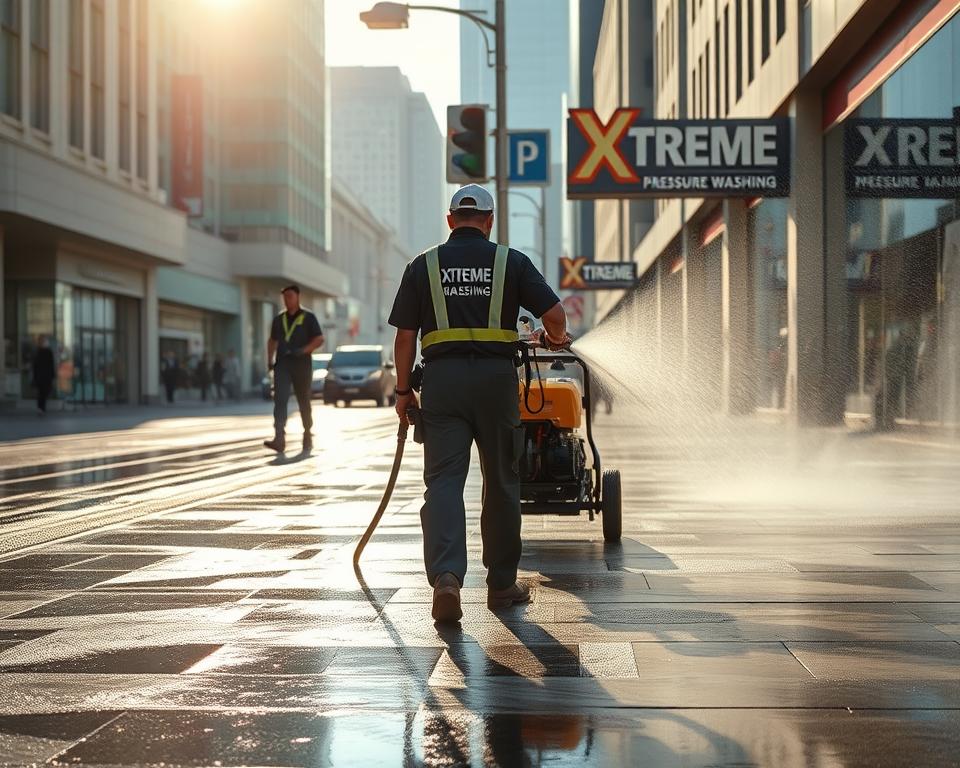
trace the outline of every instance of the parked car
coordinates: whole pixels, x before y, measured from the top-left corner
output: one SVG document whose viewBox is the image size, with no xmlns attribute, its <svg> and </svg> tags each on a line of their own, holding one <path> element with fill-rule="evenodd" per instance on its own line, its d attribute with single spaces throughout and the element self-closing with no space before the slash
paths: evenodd
<svg viewBox="0 0 960 768">
<path fill-rule="evenodd" d="M 332 357 L 331 353 L 318 353 L 314 352 L 312 356 L 312 376 L 311 393 L 315 398 L 324 395 L 324 389 L 329 363 Z"/>
<path fill-rule="evenodd" d="M 324 404 L 337 404 L 340 400 L 349 406 L 353 400 L 374 400 L 379 406 L 386 406 L 395 402 L 396 377 L 393 363 L 382 345 L 352 345 L 338 347 L 330 360 L 324 386 Z"/>
</svg>

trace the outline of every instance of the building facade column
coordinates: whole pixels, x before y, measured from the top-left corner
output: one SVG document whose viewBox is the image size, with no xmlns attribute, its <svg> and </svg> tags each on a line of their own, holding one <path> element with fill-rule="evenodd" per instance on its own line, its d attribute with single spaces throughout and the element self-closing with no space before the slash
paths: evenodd
<svg viewBox="0 0 960 768">
<path fill-rule="evenodd" d="M 141 363 L 142 401 L 146 404 L 155 404 L 160 402 L 159 389 L 160 368 L 159 349 L 159 305 L 157 289 L 157 276 L 156 267 L 150 267 L 144 274 L 144 296 L 141 311 L 141 344 L 142 354 Z"/>
<path fill-rule="evenodd" d="M 33 128 L 31 94 L 31 62 L 32 30 L 30 0 L 19 0 L 20 4 L 20 94 L 20 118 L 22 123 L 24 136 L 29 136 Z"/>
<path fill-rule="evenodd" d="M 50 13 L 50 36 L 49 65 L 50 69 L 49 134 L 54 154 L 62 159 L 68 155 L 69 127 L 68 57 L 69 45 L 69 26 L 71 12 L 64 13 Z"/>
<path fill-rule="evenodd" d="M 6 357 L 5 307 L 4 246 L 4 233 L 2 227 L 0 227 L 0 403 L 6 398 L 6 382 L 7 372 L 5 367 Z"/>
<path fill-rule="evenodd" d="M 690 314 L 689 277 L 690 261 L 694 250 L 690 241 L 691 234 L 691 228 L 686 219 L 685 202 L 681 200 L 680 210 L 681 218 L 681 247 L 682 267 L 680 271 L 681 288 L 680 337 L 680 364 L 681 376 L 685 382 L 687 376 L 690 347 Z"/>
<path fill-rule="evenodd" d="M 118 102 L 120 70 L 119 61 L 119 13 L 117 0 L 106 0 L 104 7 L 105 29 L 105 40 L 104 125 L 104 143 L 105 149 L 104 158 L 108 168 L 108 175 L 115 180 L 119 178 L 118 168 L 119 156 L 119 106 Z"/>
<path fill-rule="evenodd" d="M 750 262 L 746 207 L 742 200 L 728 199 L 723 202 L 724 229 L 722 237 L 722 354 L 721 389 L 721 412 L 729 415 L 749 413 L 756 403 L 753 391 L 750 309 Z"/>
<path fill-rule="evenodd" d="M 239 342 L 236 351 L 240 361 L 241 377 L 239 386 L 240 392 L 244 393 L 252 389 L 251 374 L 253 367 L 253 323 L 250 293 L 250 280 L 246 278 L 239 278 L 238 282 L 240 294 L 240 304 L 239 321 L 240 325 Z"/>
<path fill-rule="evenodd" d="M 787 267 L 787 305 L 788 351 L 785 406 L 791 420 L 795 424 L 821 424 L 828 420 L 823 406 L 825 377 L 824 352 L 825 309 L 824 294 L 824 229 L 821 110 L 821 92 L 815 89 L 800 89 L 795 93 L 790 106 L 792 131 L 791 194 L 788 205 L 786 227 Z"/>
</svg>

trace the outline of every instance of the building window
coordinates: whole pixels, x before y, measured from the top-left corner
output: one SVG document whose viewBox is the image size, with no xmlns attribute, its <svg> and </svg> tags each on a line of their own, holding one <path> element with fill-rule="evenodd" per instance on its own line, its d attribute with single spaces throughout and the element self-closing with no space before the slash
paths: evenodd
<svg viewBox="0 0 960 768">
<path fill-rule="evenodd" d="M 661 23 L 659 30 L 655 36 L 655 46 L 657 65 L 657 85 L 658 91 L 662 90 L 663 82 L 663 62 L 664 58 L 663 47 L 663 23 Z"/>
<path fill-rule="evenodd" d="M 785 33 L 786 29 L 786 0 L 777 0 L 777 11 L 776 32 L 777 42 L 781 39 Z"/>
<path fill-rule="evenodd" d="M 699 117 L 698 100 L 698 84 L 697 71 L 695 67 L 692 73 L 692 77 L 691 92 L 689 101 L 691 105 L 691 110 L 693 118 Z"/>
<path fill-rule="evenodd" d="M 118 24 L 119 34 L 119 85 L 118 106 L 119 168 L 130 173 L 131 167 L 131 135 L 130 124 L 131 120 L 130 97 L 131 75 L 130 10 L 130 0 L 119 0 L 119 20 Z"/>
<path fill-rule="evenodd" d="M 736 0 L 735 11 L 735 51 L 736 87 L 735 91 L 736 99 L 739 102 L 743 94 L 743 17 L 742 0 Z"/>
<path fill-rule="evenodd" d="M 730 65 L 730 40 L 729 5 L 724 7 L 724 43 L 723 66 L 724 74 L 723 83 L 725 115 L 729 114 L 730 108 L 730 93 L 729 89 L 730 79 L 729 73 Z"/>
<path fill-rule="evenodd" d="M 756 0 L 747 0 L 747 76 L 748 84 L 753 82 L 755 74 L 754 68 L 755 54 L 755 46 L 754 42 L 755 36 L 755 12 L 754 8 Z"/>
<path fill-rule="evenodd" d="M 714 89 L 714 100 L 716 111 L 716 117 L 722 116 L 721 93 L 721 67 L 720 24 L 718 19 L 715 23 L 715 32 L 714 43 L 715 55 L 714 68 L 715 74 Z"/>
<path fill-rule="evenodd" d="M 105 155 L 105 16 L 102 0 L 93 0 L 91 7 L 91 127 L 92 153 L 96 158 L 104 159 Z"/>
<path fill-rule="evenodd" d="M 148 88 L 147 51 L 148 29 L 148 5 L 146 0 L 137 0 L 136 19 L 137 32 L 136 37 L 136 106 L 137 176 L 141 179 L 146 180 L 148 173 L 148 121 L 147 116 L 148 108 L 147 104 Z"/>
<path fill-rule="evenodd" d="M 770 0 L 760 0 L 761 4 L 761 56 L 762 62 L 766 62 L 770 54 L 770 15 L 771 13 Z"/>
<path fill-rule="evenodd" d="M 83 66 L 83 0 L 71 0 L 69 8 L 70 13 L 69 26 L 69 115 L 70 119 L 69 134 L 70 145 L 83 150 L 84 120 Z"/>
<path fill-rule="evenodd" d="M 19 0 L 0 0 L 0 64 L 3 68 L 0 78 L 0 111 L 16 118 L 20 118 L 20 45 L 21 35 L 20 4 Z"/>
<path fill-rule="evenodd" d="M 705 49 L 705 72 L 702 84 L 705 92 L 705 107 L 704 116 L 708 118 L 711 116 L 711 97 L 710 54 L 711 46 L 708 40 Z"/>
<path fill-rule="evenodd" d="M 34 128 L 44 132 L 49 132 L 50 71 L 49 66 L 49 24 L 50 20 L 49 7 L 49 0 L 33 0 L 30 6 L 31 23 L 31 122 Z"/>
<path fill-rule="evenodd" d="M 701 54 L 698 60 L 698 70 L 699 90 L 698 97 L 699 103 L 698 110 L 698 114 L 702 119 L 707 117 L 705 106 L 705 87 L 704 78 L 703 55 Z"/>
</svg>

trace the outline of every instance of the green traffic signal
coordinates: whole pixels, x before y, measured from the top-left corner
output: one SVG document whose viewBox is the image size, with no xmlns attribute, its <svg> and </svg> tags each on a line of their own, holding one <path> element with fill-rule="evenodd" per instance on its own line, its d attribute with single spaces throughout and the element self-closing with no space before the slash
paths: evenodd
<svg viewBox="0 0 960 768">
<path fill-rule="evenodd" d="M 487 179 L 486 168 L 487 133 L 486 126 L 486 109 L 481 106 L 454 106 L 448 109 L 448 180 L 452 183 Z"/>
</svg>

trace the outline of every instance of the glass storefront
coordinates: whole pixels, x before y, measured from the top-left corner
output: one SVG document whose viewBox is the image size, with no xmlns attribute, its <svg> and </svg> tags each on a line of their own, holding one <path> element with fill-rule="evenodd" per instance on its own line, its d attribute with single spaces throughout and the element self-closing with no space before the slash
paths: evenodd
<svg viewBox="0 0 960 768">
<path fill-rule="evenodd" d="M 140 361 L 130 359 L 129 346 L 137 338 L 139 305 L 137 300 L 59 283 L 40 281 L 9 281 L 6 288 L 5 306 L 11 307 L 5 326 L 7 365 L 14 359 L 18 386 L 7 389 L 14 395 L 24 398 L 33 397 L 32 362 L 39 345 L 45 338 L 53 350 L 56 363 L 54 397 L 82 403 L 107 403 L 136 402 L 138 394 L 130 375 L 130 365 L 137 366 Z"/>
<path fill-rule="evenodd" d="M 846 283 L 838 290 L 846 335 L 842 367 L 848 418 L 873 418 L 879 427 L 891 428 L 898 424 L 958 426 L 960 371 L 957 346 L 960 341 L 960 255 L 960 201 L 945 199 L 847 198 L 840 215 L 845 216 L 845 263 L 830 271 Z M 859 106 L 851 118 L 951 118 L 960 104 L 960 15 L 954 17 Z M 841 160 L 843 123 L 827 134 L 825 147 L 827 167 Z M 828 204 L 827 219 L 838 214 Z M 828 200 L 838 191 L 824 190 Z"/>
</svg>

